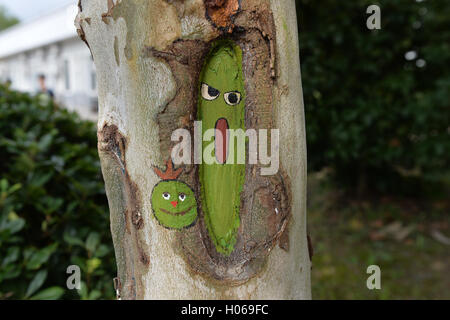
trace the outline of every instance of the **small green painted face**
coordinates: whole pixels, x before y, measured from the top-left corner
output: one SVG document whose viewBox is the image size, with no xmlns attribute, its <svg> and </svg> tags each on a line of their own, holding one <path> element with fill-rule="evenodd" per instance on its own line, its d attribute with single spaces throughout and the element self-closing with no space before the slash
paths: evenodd
<svg viewBox="0 0 450 320">
<path fill-rule="evenodd" d="M 166 180 L 160 182 L 154 187 L 151 198 L 151 202 L 154 214 L 161 225 L 167 228 L 176 229 L 182 229 L 190 226 L 194 224 L 197 218 L 197 203 L 194 193 L 190 187 L 181 181 L 173 180 Z"/>
</svg>

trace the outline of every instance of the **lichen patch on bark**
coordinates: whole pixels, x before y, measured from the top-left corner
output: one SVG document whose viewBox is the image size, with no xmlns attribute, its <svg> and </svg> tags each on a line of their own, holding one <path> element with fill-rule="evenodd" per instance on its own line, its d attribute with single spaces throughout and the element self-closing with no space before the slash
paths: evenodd
<svg viewBox="0 0 450 320">
<path fill-rule="evenodd" d="M 125 51 L 125 55 L 128 60 L 132 60 L 137 55 L 147 46 L 151 46 L 161 50 L 165 48 L 181 36 L 181 24 L 179 20 L 175 6 L 172 5 L 163 0 L 145 1 L 144 4 L 139 4 L 137 0 L 118 1 L 107 13 L 107 17 L 111 16 L 116 21 L 120 18 L 125 20 L 127 27 L 127 35 Z M 145 34 L 137 30 L 146 30 Z M 145 27 L 140 26 L 145 22 Z"/>
</svg>

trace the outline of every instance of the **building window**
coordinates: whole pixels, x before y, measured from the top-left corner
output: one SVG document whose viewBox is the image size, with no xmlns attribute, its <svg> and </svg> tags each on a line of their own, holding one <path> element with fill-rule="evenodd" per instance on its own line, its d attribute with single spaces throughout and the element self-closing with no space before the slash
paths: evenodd
<svg viewBox="0 0 450 320">
<path fill-rule="evenodd" d="M 70 90 L 70 77 L 69 62 L 70 61 L 66 60 L 64 62 L 64 70 L 65 88 L 66 90 Z"/>
</svg>

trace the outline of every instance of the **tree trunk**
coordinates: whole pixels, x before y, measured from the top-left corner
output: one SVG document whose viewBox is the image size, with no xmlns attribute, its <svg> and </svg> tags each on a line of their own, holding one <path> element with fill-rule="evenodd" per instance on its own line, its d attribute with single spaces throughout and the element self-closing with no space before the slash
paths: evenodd
<svg viewBox="0 0 450 320">
<path fill-rule="evenodd" d="M 310 266 L 306 230 L 306 147 L 295 5 L 294 0 L 81 0 L 76 24 L 80 36 L 90 48 L 96 65 L 99 95 L 98 146 L 110 209 L 112 232 L 118 268 L 117 293 L 123 299 L 310 299 Z M 226 129 L 254 129 L 259 138 L 259 150 L 251 147 L 252 136 L 248 136 L 244 164 L 229 164 L 230 138 Z M 206 163 L 207 142 L 191 143 L 188 136 L 201 138 L 208 129 L 214 129 L 213 155 L 215 162 L 211 165 Z M 264 136 L 262 129 L 268 129 L 271 137 L 268 143 L 272 158 L 264 162 L 262 143 Z M 187 132 L 182 141 L 172 135 Z M 276 139 L 278 133 L 272 129 L 279 129 L 279 144 Z M 275 161 L 279 151 L 279 166 Z M 201 119 L 203 127 L 197 126 Z M 178 154 L 183 160 L 176 160 Z"/>
</svg>

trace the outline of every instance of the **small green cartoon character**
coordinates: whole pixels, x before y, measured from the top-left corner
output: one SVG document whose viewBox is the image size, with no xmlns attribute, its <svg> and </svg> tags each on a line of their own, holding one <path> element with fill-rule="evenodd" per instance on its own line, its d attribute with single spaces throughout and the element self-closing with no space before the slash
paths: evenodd
<svg viewBox="0 0 450 320">
<path fill-rule="evenodd" d="M 174 229 L 181 229 L 189 227 L 195 224 L 198 215 L 197 210 L 197 202 L 193 191 L 188 185 L 183 182 L 176 180 L 182 172 L 181 168 L 174 170 L 172 162 L 170 158 L 167 162 L 167 170 L 163 172 L 157 168 L 154 168 L 155 173 L 163 180 L 154 187 L 151 198 L 151 203 L 154 215 L 161 225 L 167 228 Z"/>
</svg>

